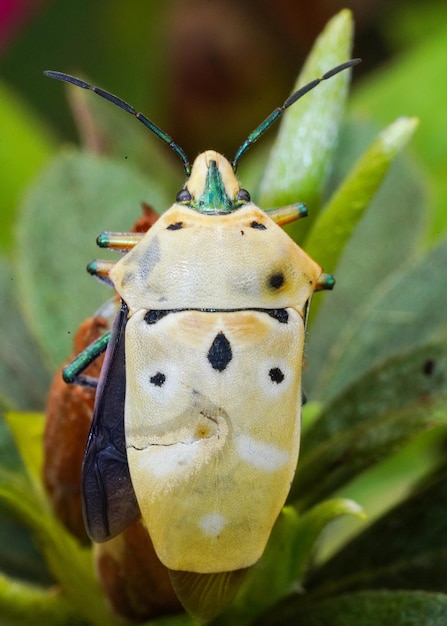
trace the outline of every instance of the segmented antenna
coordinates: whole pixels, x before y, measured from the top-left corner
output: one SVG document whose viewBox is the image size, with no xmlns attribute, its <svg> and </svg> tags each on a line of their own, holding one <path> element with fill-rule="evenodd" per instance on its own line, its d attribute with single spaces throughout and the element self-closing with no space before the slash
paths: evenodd
<svg viewBox="0 0 447 626">
<path fill-rule="evenodd" d="M 122 99 L 99 87 L 93 86 L 73 76 L 58 71 L 45 71 L 44 74 L 48 77 L 63 81 L 94 92 L 134 116 L 174 151 L 182 161 L 187 178 L 191 172 L 191 167 L 188 159 L 184 151 L 171 137 L 148 118 Z M 248 137 L 237 151 L 232 163 L 233 171 L 236 172 L 239 160 L 249 147 L 261 137 L 285 111 L 289 107 L 323 81 L 328 79 L 342 71 L 360 63 L 361 59 L 356 58 L 343 63 L 331 69 L 320 78 L 315 79 L 299 89 L 286 99 L 282 106 L 276 108 Z"/>
<path fill-rule="evenodd" d="M 236 172 L 238 163 L 241 156 L 246 152 L 248 148 L 261 137 L 283 113 L 289 107 L 323 81 L 332 77 L 342 71 L 356 65 L 361 62 L 361 59 L 357 58 L 343 63 L 333 68 L 327 72 L 321 77 L 313 80 L 299 89 L 286 99 L 282 106 L 276 108 L 255 130 L 251 132 L 249 136 L 237 151 L 232 163 L 233 171 Z"/>
<path fill-rule="evenodd" d="M 90 90 L 109 101 L 134 116 L 174 151 L 182 161 L 187 178 L 191 172 L 191 167 L 188 159 L 185 153 L 182 149 L 171 137 L 148 118 L 129 104 L 125 101 L 109 92 L 106 91 L 99 87 L 93 86 L 73 76 L 57 71 L 44 71 L 44 75 L 48 77 L 67 82 L 87 90 Z"/>
</svg>

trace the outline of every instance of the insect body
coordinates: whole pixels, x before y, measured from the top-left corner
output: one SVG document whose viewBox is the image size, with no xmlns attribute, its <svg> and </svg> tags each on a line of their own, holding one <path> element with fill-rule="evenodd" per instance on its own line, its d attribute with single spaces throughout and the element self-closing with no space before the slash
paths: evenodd
<svg viewBox="0 0 447 626">
<path fill-rule="evenodd" d="M 201 214 L 189 206 L 209 191 L 211 176 L 222 186 L 223 195 L 235 203 L 239 188 L 229 163 L 220 155 L 209 150 L 196 160 L 186 189 L 192 200 L 175 205 L 162 216 L 141 243 L 112 268 L 110 277 L 128 309 L 126 328 L 126 364 L 125 437 L 130 474 L 139 505 L 161 560 L 171 569 L 208 573 L 216 571 L 216 562 L 223 571 L 248 567 L 260 558 L 271 528 L 285 500 L 297 461 L 299 437 L 300 375 L 306 306 L 322 271 L 272 220 L 251 203 L 245 203 L 233 213 Z"/>
<path fill-rule="evenodd" d="M 302 205 L 264 212 L 253 204 L 235 176 L 238 159 L 286 108 L 323 79 L 317 79 L 294 94 L 247 138 L 231 164 L 221 155 L 211 149 L 198 156 L 191 169 L 183 151 L 155 125 L 118 98 L 64 74 L 49 72 L 50 76 L 92 89 L 137 117 L 175 150 L 183 161 L 188 180 L 173 205 L 144 236 L 111 233 L 100 236 L 99 244 L 128 252 L 113 266 L 90 265 L 90 271 L 112 282 L 122 301 L 113 329 L 64 370 L 67 381 L 92 384 L 80 374 L 107 347 L 106 357 L 98 386 L 95 410 L 83 466 L 84 513 L 87 529 L 93 540 L 101 542 L 119 533 L 141 515 L 160 559 L 170 570 L 206 574 L 237 571 L 253 565 L 262 554 L 273 525 L 285 501 L 297 463 L 300 431 L 301 369 L 307 311 L 313 291 L 331 287 L 334 281 L 277 225 L 305 214 Z M 351 61 L 325 74 L 324 79 L 356 63 Z"/>
</svg>

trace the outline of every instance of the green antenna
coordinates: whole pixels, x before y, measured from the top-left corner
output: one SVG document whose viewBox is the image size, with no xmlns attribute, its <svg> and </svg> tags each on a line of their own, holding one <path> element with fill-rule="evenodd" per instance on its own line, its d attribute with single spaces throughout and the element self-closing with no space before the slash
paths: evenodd
<svg viewBox="0 0 447 626">
<path fill-rule="evenodd" d="M 55 71 L 44 71 L 44 75 L 59 80 L 64 81 L 85 89 L 90 90 L 102 97 L 111 102 L 125 111 L 133 115 L 140 121 L 165 143 L 179 156 L 183 163 L 186 175 L 189 177 L 191 170 L 189 161 L 181 147 L 165 132 L 161 129 L 147 117 L 141 113 L 136 111 L 132 106 L 120 98 L 98 87 L 89 84 L 77 78 L 67 74 Z"/>
<path fill-rule="evenodd" d="M 134 116 L 174 151 L 182 161 L 187 178 L 191 172 L 191 167 L 188 159 L 184 151 L 171 137 L 148 118 L 122 99 L 99 87 L 93 86 L 73 76 L 58 71 L 45 71 L 44 74 L 48 77 L 63 81 L 94 92 Z M 335 67 L 327 72 L 320 78 L 315 79 L 294 92 L 281 106 L 276 108 L 249 136 L 237 151 L 232 163 L 233 170 L 236 172 L 239 160 L 249 147 L 263 135 L 283 113 L 285 110 L 323 81 L 328 79 L 342 71 L 360 63 L 362 59 L 352 59 Z"/>
<path fill-rule="evenodd" d="M 333 68 L 327 72 L 320 78 L 315 79 L 299 89 L 286 99 L 282 106 L 276 108 L 255 130 L 251 132 L 249 136 L 237 151 L 232 163 L 233 171 L 236 172 L 238 163 L 241 156 L 246 152 L 248 148 L 262 136 L 284 112 L 289 107 L 323 81 L 332 77 L 342 71 L 356 65 L 361 62 L 361 59 L 357 58 L 343 63 Z"/>
</svg>

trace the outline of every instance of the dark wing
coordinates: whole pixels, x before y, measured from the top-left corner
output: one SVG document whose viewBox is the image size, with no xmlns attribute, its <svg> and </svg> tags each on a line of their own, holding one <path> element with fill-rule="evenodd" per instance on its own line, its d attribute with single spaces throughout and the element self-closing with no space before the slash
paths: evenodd
<svg viewBox="0 0 447 626">
<path fill-rule="evenodd" d="M 87 443 L 82 468 L 82 487 L 84 522 L 88 533 L 94 542 L 103 542 L 115 536 L 141 516 L 132 485 L 128 466 L 125 442 L 124 422 L 126 382 L 125 355 L 125 330 L 127 321 L 128 309 L 123 302 L 114 322 L 98 386 L 92 424 Z"/>
</svg>

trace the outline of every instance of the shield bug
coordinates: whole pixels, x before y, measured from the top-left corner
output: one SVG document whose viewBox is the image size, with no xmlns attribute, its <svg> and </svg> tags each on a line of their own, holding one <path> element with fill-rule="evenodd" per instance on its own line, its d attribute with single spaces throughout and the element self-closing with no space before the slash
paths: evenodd
<svg viewBox="0 0 447 626">
<path fill-rule="evenodd" d="M 298 459 L 301 404 L 301 370 L 306 320 L 311 297 L 316 290 L 331 288 L 334 281 L 279 226 L 306 215 L 303 204 L 264 211 L 251 202 L 249 193 L 239 185 L 235 174 L 240 157 L 291 105 L 321 82 L 358 63 L 357 59 L 339 65 L 295 92 L 247 137 L 231 162 L 211 149 L 198 156 L 191 167 L 185 153 L 163 130 L 120 98 L 71 76 L 49 70 L 45 75 L 91 90 L 136 117 L 175 152 L 183 163 L 187 180 L 172 205 L 145 235 L 134 233 L 102 233 L 97 244 L 127 253 L 116 263 L 94 261 L 88 271 L 113 285 L 122 300 L 111 331 L 98 339 L 63 370 L 66 382 L 97 387 L 93 420 L 85 452 L 82 474 L 83 508 L 87 532 L 95 542 L 104 542 L 120 533 L 141 516 L 161 562 L 171 571 L 173 583 L 183 603 L 191 611 L 208 619 L 230 600 L 244 571 L 260 559 L 274 523 L 286 499 Z M 105 350 L 105 358 L 98 383 L 82 373 Z M 209 594 L 211 608 L 203 607 Z"/>
</svg>

